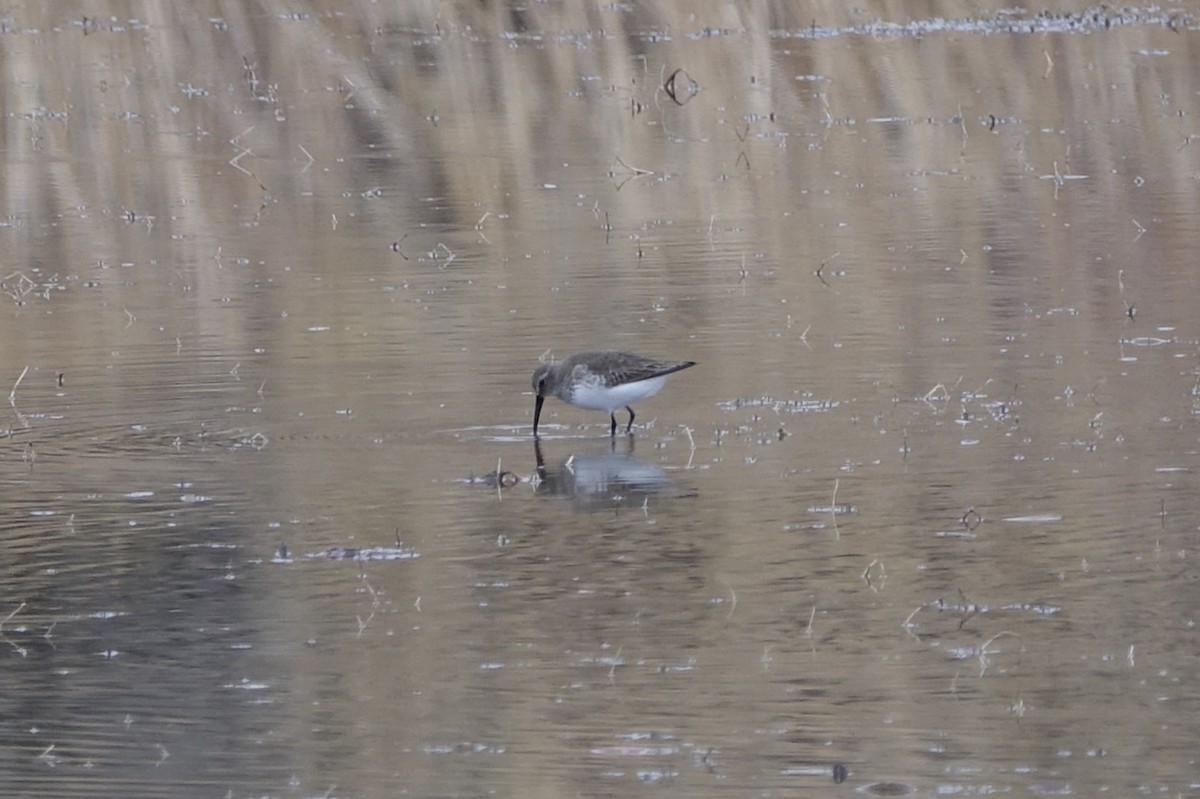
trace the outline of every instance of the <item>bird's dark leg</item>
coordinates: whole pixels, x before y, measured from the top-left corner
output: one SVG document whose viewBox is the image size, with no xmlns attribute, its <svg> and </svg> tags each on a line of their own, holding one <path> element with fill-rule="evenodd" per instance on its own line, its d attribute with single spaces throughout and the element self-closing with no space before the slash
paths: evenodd
<svg viewBox="0 0 1200 799">
<path fill-rule="evenodd" d="M 626 432 L 630 433 L 635 416 L 634 412 L 631 406 L 626 406 L 626 410 L 629 411 L 630 417 L 629 422 L 627 426 Z"/>
<path fill-rule="evenodd" d="M 615 416 L 615 411 L 610 414 L 611 423 L 610 436 L 614 438 L 617 428 L 617 422 Z"/>
<path fill-rule="evenodd" d="M 544 457 L 542 452 L 540 439 L 535 436 L 535 453 L 536 467 L 538 478 L 544 482 L 547 478 Z"/>
</svg>

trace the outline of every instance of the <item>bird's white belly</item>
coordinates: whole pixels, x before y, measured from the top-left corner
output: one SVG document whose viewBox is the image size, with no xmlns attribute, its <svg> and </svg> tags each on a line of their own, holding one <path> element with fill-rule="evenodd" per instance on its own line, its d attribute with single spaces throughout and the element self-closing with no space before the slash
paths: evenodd
<svg viewBox="0 0 1200 799">
<path fill-rule="evenodd" d="M 611 412 L 657 394 L 666 382 L 666 375 L 610 387 L 586 382 L 574 386 L 569 403 L 581 408 Z"/>
</svg>

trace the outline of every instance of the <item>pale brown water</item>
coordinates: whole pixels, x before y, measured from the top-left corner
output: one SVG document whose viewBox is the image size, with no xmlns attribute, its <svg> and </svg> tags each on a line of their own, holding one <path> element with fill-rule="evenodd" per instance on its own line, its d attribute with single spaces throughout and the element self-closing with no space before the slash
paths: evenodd
<svg viewBox="0 0 1200 799">
<path fill-rule="evenodd" d="M 17 4 L 0 18 L 0 104 L 4 118 L 0 383 L 12 392 L 0 428 L 0 792 L 5 796 L 393 796 L 1200 795 L 1200 587 L 1194 549 L 1200 529 L 1200 92 L 1200 22 L 1186 3 L 1040 17 L 986 4 L 811 4 L 794 9 L 673 4 L 561 7 L 550 4 Z M 609 442 L 605 415 L 548 403 L 540 454 L 532 443 L 530 377 L 538 358 L 602 346 L 699 361 L 639 408 L 635 436 Z M 500 489 L 486 479 L 498 468 L 520 480 Z"/>
</svg>

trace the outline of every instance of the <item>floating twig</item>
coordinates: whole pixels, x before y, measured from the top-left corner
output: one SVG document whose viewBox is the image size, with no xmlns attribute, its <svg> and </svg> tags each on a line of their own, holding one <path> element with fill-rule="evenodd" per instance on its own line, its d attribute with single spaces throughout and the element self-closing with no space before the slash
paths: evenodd
<svg viewBox="0 0 1200 799">
<path fill-rule="evenodd" d="M 865 568 L 860 577 L 868 586 L 873 591 L 878 593 L 886 579 L 886 569 L 883 562 L 878 558 L 874 558 Z M 879 568 L 879 584 L 877 588 L 875 581 L 872 577 L 872 571 L 877 564 Z"/>
<path fill-rule="evenodd" d="M 987 647 L 1001 637 L 1015 637 L 1021 640 L 1021 635 L 1010 631 L 1001 631 L 990 638 L 979 647 L 979 659 L 981 666 L 980 677 L 983 677 L 990 665 L 987 656 Z"/>
<path fill-rule="evenodd" d="M 619 156 L 614 156 L 614 162 L 629 173 L 624 179 L 618 179 L 617 170 L 610 166 L 609 175 L 618 191 L 627 183 L 632 180 L 643 177 L 654 175 L 654 171 L 638 167 L 632 166 L 623 161 Z"/>
<path fill-rule="evenodd" d="M 9 398 L 10 406 L 15 407 L 15 394 L 17 389 L 26 375 L 29 369 L 30 368 L 26 365 L 14 384 L 12 390 L 10 391 Z"/>
<path fill-rule="evenodd" d="M 663 84 L 664 91 L 677 105 L 683 106 L 700 91 L 699 85 L 681 68 L 676 68 Z"/>
<path fill-rule="evenodd" d="M 840 255 L 840 251 L 835 251 L 835 253 L 822 261 L 818 268 L 814 273 L 821 283 L 828 288 L 832 288 L 831 284 L 825 280 L 823 273 L 824 267 Z"/>
<path fill-rule="evenodd" d="M 837 504 L 836 499 L 837 493 L 840 483 L 840 478 L 835 479 L 835 484 L 831 501 L 831 506 L 830 511 L 833 522 L 835 533 L 835 539 L 840 540 L 840 530 L 837 523 Z"/>
<path fill-rule="evenodd" d="M 26 607 L 26 602 L 21 602 L 10 614 L 0 621 L 0 629 Z M 2 638 L 13 647 L 15 651 L 23 657 L 27 656 L 27 650 L 14 642 L 9 640 L 0 631 L 0 638 Z"/>
<path fill-rule="evenodd" d="M 915 608 L 902 623 L 902 628 L 911 635 L 917 637 L 913 630 L 916 625 L 912 621 L 917 614 L 922 610 L 928 607 L 928 603 L 923 603 Z"/>
<path fill-rule="evenodd" d="M 238 143 L 239 139 L 253 131 L 256 126 L 251 126 L 230 140 L 229 143 L 240 150 L 236 156 L 229 160 L 229 164 L 240 171 L 253 178 L 263 192 L 267 194 L 268 190 L 254 172 L 242 166 L 238 163 L 242 158 L 248 155 L 253 155 L 252 151 Z"/>
<path fill-rule="evenodd" d="M 308 159 L 308 162 L 304 165 L 300 171 L 300 175 L 308 170 L 316 160 L 308 150 L 302 145 L 298 145 L 299 149 L 303 152 Z"/>
</svg>

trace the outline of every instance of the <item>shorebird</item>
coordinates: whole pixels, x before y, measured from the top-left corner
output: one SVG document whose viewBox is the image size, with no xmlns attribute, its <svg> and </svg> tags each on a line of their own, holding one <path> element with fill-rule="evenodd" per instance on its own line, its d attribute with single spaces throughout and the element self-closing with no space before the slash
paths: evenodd
<svg viewBox="0 0 1200 799">
<path fill-rule="evenodd" d="M 626 352 L 606 350 L 573 354 L 559 362 L 542 364 L 534 371 L 532 385 L 536 398 L 532 433 L 537 436 L 539 418 L 545 397 L 552 395 L 576 407 L 609 412 L 611 421 L 610 435 L 615 436 L 617 429 L 616 410 L 622 407 L 629 411 L 630 416 L 626 431 L 630 433 L 635 416 L 632 404 L 657 394 L 671 374 L 695 365 L 694 361 L 662 361 Z"/>
</svg>

